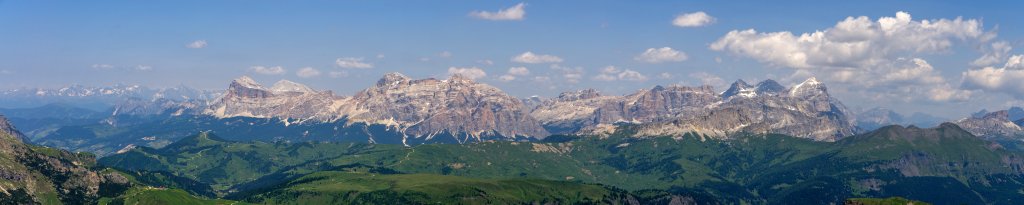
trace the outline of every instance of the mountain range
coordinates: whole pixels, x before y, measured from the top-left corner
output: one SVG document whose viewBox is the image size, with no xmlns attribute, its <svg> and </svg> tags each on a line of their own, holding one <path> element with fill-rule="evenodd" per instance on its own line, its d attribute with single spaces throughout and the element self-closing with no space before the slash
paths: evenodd
<svg viewBox="0 0 1024 205">
<path fill-rule="evenodd" d="M 412 145 L 428 143 L 468 143 L 495 140 L 521 141 L 540 140 L 554 134 L 608 135 L 625 126 L 633 127 L 635 137 L 696 135 L 708 138 L 726 138 L 742 133 L 775 133 L 821 141 L 832 141 L 892 124 L 933 127 L 943 120 L 919 113 L 907 118 L 883 107 L 855 113 L 830 95 L 825 84 L 812 77 L 789 88 L 769 79 L 753 85 L 739 79 L 723 92 L 716 92 L 712 86 L 657 86 L 624 95 L 604 95 L 593 89 L 565 92 L 554 98 L 533 97 L 518 99 L 494 87 L 457 75 L 444 79 L 413 79 L 398 73 L 388 73 L 373 85 L 350 96 L 344 96 L 285 80 L 279 81 L 268 87 L 244 76 L 232 81 L 224 91 L 198 91 L 186 88 L 152 89 L 130 86 L 126 90 L 163 90 L 142 98 L 137 94 L 146 92 L 109 91 L 105 93 L 137 93 L 123 98 L 106 111 L 75 110 L 66 104 L 52 104 L 46 109 L 9 109 L 4 111 L 15 115 L 12 121 L 23 122 L 28 140 L 52 146 L 107 155 L 128 146 L 142 145 L 159 147 L 194 132 L 218 129 L 222 136 L 233 140 L 258 139 L 297 141 L 318 140 Z M 988 136 L 995 133 L 1005 136 L 1024 135 L 1015 119 L 992 119 L 982 116 L 965 118 L 954 122 L 978 136 Z M 66 92 L 47 92 L 59 97 L 97 96 L 98 91 Z M 278 128 L 270 132 L 247 128 L 257 124 Z M 171 89 L 194 94 L 165 98 Z M 65 115 L 43 112 L 54 108 L 68 110 Z M 177 127 L 186 126 L 185 130 L 153 129 L 153 127 Z M 295 138 L 295 134 L 317 138 Z M 36 117 L 23 117 L 26 112 Z M 214 98 L 207 95 L 221 93 Z"/>
</svg>

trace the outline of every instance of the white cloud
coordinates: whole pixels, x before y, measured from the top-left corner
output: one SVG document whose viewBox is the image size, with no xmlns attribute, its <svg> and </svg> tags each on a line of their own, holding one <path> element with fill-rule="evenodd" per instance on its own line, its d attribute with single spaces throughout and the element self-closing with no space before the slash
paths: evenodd
<svg viewBox="0 0 1024 205">
<path fill-rule="evenodd" d="M 643 62 L 652 63 L 672 62 L 676 62 L 685 61 L 688 57 L 684 52 L 678 51 L 673 49 L 669 47 L 664 47 L 660 48 L 649 48 L 644 52 L 633 59 Z"/>
<path fill-rule="evenodd" d="M 356 68 L 361 69 L 374 68 L 373 64 L 363 62 L 363 58 L 343 57 L 344 58 L 340 58 L 336 59 L 336 64 L 338 67 L 345 68 Z"/>
<path fill-rule="evenodd" d="M 185 45 L 185 47 L 190 48 L 197 49 L 204 48 L 207 46 L 207 42 L 204 40 L 197 40 Z"/>
<path fill-rule="evenodd" d="M 319 76 L 321 73 L 320 71 L 315 69 L 311 67 L 306 67 L 299 69 L 296 73 L 296 75 L 299 77 L 306 78 L 310 78 Z"/>
<path fill-rule="evenodd" d="M 348 76 L 349 75 L 347 71 L 332 71 L 328 73 L 328 76 L 332 78 L 343 78 Z"/>
<path fill-rule="evenodd" d="M 983 49 L 984 54 L 980 57 L 971 63 L 971 65 L 976 66 L 986 66 L 995 64 L 1003 61 L 1012 49 L 1012 46 L 1008 42 L 1004 41 L 998 41 L 992 43 L 985 47 Z"/>
<path fill-rule="evenodd" d="M 490 20 L 523 20 L 525 16 L 525 3 L 520 3 L 512 7 L 500 10 L 496 12 L 484 11 L 472 11 L 469 15 L 476 18 Z"/>
<path fill-rule="evenodd" d="M 608 66 L 603 68 L 601 72 L 597 75 L 593 77 L 594 80 L 603 81 L 614 81 L 618 80 L 629 81 L 644 81 L 648 79 L 646 76 L 636 71 L 627 69 L 623 70 L 618 68 L 614 66 Z"/>
<path fill-rule="evenodd" d="M 486 72 L 479 68 L 475 67 L 462 68 L 454 67 L 449 67 L 448 72 L 449 75 L 460 75 L 467 78 L 472 79 L 476 79 L 484 77 L 487 75 Z"/>
<path fill-rule="evenodd" d="M 796 68 L 839 67 L 864 67 L 876 65 L 885 60 L 916 53 L 932 53 L 946 51 L 953 45 L 954 40 L 967 40 L 986 41 L 991 39 L 993 35 L 984 31 L 979 20 L 958 18 L 954 20 L 945 19 L 913 21 L 908 13 L 900 12 L 894 17 L 883 17 L 873 22 L 867 17 L 849 17 L 837 23 L 834 27 L 819 31 L 797 35 L 787 31 L 766 33 L 761 33 L 752 29 L 731 31 L 710 45 L 711 50 L 730 52 L 737 55 L 744 56 L 775 65 Z"/>
<path fill-rule="evenodd" d="M 710 85 L 716 87 L 725 87 L 726 83 L 726 81 L 720 77 L 716 75 L 705 72 L 697 72 L 687 75 L 691 78 L 698 80 L 703 85 Z"/>
<path fill-rule="evenodd" d="M 528 75 L 530 74 L 530 70 L 528 68 L 524 67 L 513 67 L 508 70 L 508 74 L 513 75 L 523 76 Z"/>
<path fill-rule="evenodd" d="M 556 64 L 553 64 L 549 67 L 552 69 L 559 72 L 566 82 L 574 84 L 579 83 L 583 78 L 584 71 L 582 67 L 567 67 Z M 550 77 L 547 78 L 550 79 Z"/>
<path fill-rule="evenodd" d="M 270 75 L 277 75 L 284 74 L 286 71 L 283 67 L 279 66 L 268 67 L 266 66 L 253 66 L 248 69 L 251 71 L 259 74 Z"/>
<path fill-rule="evenodd" d="M 563 61 L 563 59 L 557 56 L 536 54 L 529 51 L 523 53 L 512 58 L 511 61 L 521 63 L 537 64 L 544 63 L 559 63 Z"/>
<path fill-rule="evenodd" d="M 152 70 L 152 66 L 146 65 L 137 65 L 132 68 L 139 71 L 145 71 Z"/>
<path fill-rule="evenodd" d="M 104 70 L 113 69 L 114 67 L 113 65 L 107 64 L 93 64 L 91 67 L 95 69 L 99 69 Z"/>
<path fill-rule="evenodd" d="M 881 17 L 874 21 L 867 17 L 848 17 L 832 27 L 810 33 L 794 34 L 788 31 L 762 33 L 752 29 L 730 31 L 709 46 L 712 50 L 728 52 L 738 56 L 748 57 L 770 65 L 797 69 L 794 74 L 825 77 L 833 82 L 844 83 L 849 88 L 869 97 L 881 99 L 904 99 L 908 101 L 917 99 L 946 100 L 959 100 L 970 92 L 959 90 L 946 81 L 936 69 L 915 55 L 948 52 L 956 42 L 977 43 L 986 43 L 994 38 L 995 33 L 985 31 L 980 20 L 959 18 L 953 19 L 913 20 L 907 12 L 899 12 L 893 17 Z"/>
<path fill-rule="evenodd" d="M 503 82 L 508 82 L 516 79 L 516 76 L 510 75 L 511 74 L 506 74 L 499 77 L 499 80 Z"/>
<path fill-rule="evenodd" d="M 979 69 L 972 69 L 963 73 L 963 87 L 969 89 L 978 89 L 982 90 L 1006 93 L 1018 99 L 1024 99 L 1024 55 L 1014 55 L 1009 58 L 1004 66 L 999 68 L 989 66 Z"/>
<path fill-rule="evenodd" d="M 699 27 L 708 25 L 713 24 L 716 20 L 715 18 L 709 15 L 702 11 L 697 12 L 682 14 L 678 15 L 673 21 L 673 25 L 680 27 Z"/>
<path fill-rule="evenodd" d="M 669 79 L 673 78 L 673 75 L 669 73 L 665 72 L 658 74 L 658 78 L 661 79 Z"/>
<path fill-rule="evenodd" d="M 487 59 L 483 60 L 478 60 L 477 63 L 485 65 L 492 65 L 495 63 L 491 60 Z"/>
<path fill-rule="evenodd" d="M 449 58 L 453 56 L 453 54 L 451 52 L 447 51 L 443 51 L 438 54 L 439 57 L 445 58 Z"/>
</svg>

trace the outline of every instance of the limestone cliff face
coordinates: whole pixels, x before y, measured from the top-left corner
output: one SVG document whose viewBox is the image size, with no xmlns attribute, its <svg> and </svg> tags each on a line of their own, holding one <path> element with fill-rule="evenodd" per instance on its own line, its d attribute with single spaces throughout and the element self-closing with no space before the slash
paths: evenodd
<svg viewBox="0 0 1024 205">
<path fill-rule="evenodd" d="M 1002 137 L 1019 138 L 1020 136 L 1024 136 L 1024 129 L 1018 124 L 1012 121 L 1015 119 L 1010 118 L 1010 111 L 1006 110 L 997 111 L 986 113 L 980 116 L 974 116 L 956 121 L 954 123 L 975 135 L 982 137 Z M 1017 119 L 1018 121 L 1023 119 Z"/>
<path fill-rule="evenodd" d="M 203 113 L 223 118 L 236 117 L 277 118 L 328 121 L 338 118 L 337 108 L 345 102 L 345 98 L 335 96 L 329 91 L 316 91 L 303 85 L 284 80 L 280 81 L 271 88 L 264 87 L 250 78 L 244 76 L 233 81 L 223 96 L 211 104 Z"/>
<path fill-rule="evenodd" d="M 531 114 L 547 127 L 557 133 L 581 133 L 607 132 L 607 129 L 597 129 L 616 123 L 640 124 L 639 136 L 678 135 L 693 132 L 715 137 L 722 137 L 741 132 L 766 133 L 778 133 L 824 141 L 833 141 L 841 137 L 853 135 L 859 131 L 853 124 L 845 107 L 829 95 L 824 84 L 812 78 L 788 89 L 771 80 L 767 80 L 752 86 L 741 80 L 736 82 L 725 92 L 717 94 L 711 86 L 691 87 L 674 86 L 666 87 L 659 86 L 624 96 L 602 96 L 589 90 L 566 93 L 535 108 Z"/>
<path fill-rule="evenodd" d="M 629 123 L 643 123 L 665 121 L 673 119 L 679 116 L 695 113 L 720 100 L 714 92 L 713 88 L 709 86 L 694 87 L 672 86 L 667 87 L 657 86 L 651 89 L 641 90 L 633 94 L 625 96 L 603 96 L 596 91 L 591 89 L 562 93 L 558 98 L 545 102 L 533 110 L 531 114 L 551 130 L 557 130 L 556 133 L 572 133 L 590 127 L 624 122 Z"/>
<path fill-rule="evenodd" d="M 397 125 L 414 137 L 429 137 L 442 132 L 457 134 L 464 133 L 479 139 L 484 135 L 498 135 L 507 137 L 524 136 L 543 138 L 549 134 L 540 124 L 529 115 L 522 101 L 505 93 L 497 88 L 456 75 L 445 80 L 431 79 L 414 80 L 397 73 L 388 73 L 374 86 L 358 93 L 352 97 L 349 105 L 354 106 L 347 115 L 350 120 L 372 122 Z"/>
</svg>

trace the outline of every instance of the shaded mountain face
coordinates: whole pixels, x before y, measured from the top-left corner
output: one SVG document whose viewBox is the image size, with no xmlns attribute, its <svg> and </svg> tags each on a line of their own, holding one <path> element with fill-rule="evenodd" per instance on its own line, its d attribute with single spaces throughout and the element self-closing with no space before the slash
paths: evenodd
<svg viewBox="0 0 1024 205">
<path fill-rule="evenodd" d="M 945 119 L 923 113 L 914 113 L 909 116 L 902 115 L 890 109 L 878 107 L 854 114 L 856 120 L 856 125 L 862 129 L 868 130 L 872 130 L 889 125 L 912 125 L 920 127 L 932 127 L 937 126 L 941 123 L 946 121 Z"/>
<path fill-rule="evenodd" d="M 636 135 L 641 136 L 680 135 L 693 132 L 713 137 L 723 137 L 742 132 L 765 133 L 778 133 L 825 141 L 832 141 L 858 132 L 844 106 L 829 95 L 825 85 L 812 78 L 787 90 L 773 80 L 767 80 L 752 86 L 741 80 L 736 82 L 725 92 L 717 95 L 710 86 L 694 87 L 660 86 L 625 96 L 602 96 L 587 90 L 562 94 L 558 99 L 546 102 L 532 111 L 532 115 L 554 133 L 589 133 L 614 132 L 614 123 L 625 123 L 640 124 L 641 128 Z"/>
<path fill-rule="evenodd" d="M 110 196 L 114 195 L 130 186 L 128 180 L 121 175 L 109 173 L 101 173 L 88 169 L 96 162 L 92 155 L 79 153 L 73 153 L 57 149 L 27 145 L 17 135 L 21 135 L 4 117 L 0 116 L 0 202 L 7 204 L 32 204 L 60 202 L 66 204 L 93 204 L 102 196 Z"/>
<path fill-rule="evenodd" d="M 981 117 L 974 116 L 955 121 L 954 123 L 975 135 L 988 138 L 997 137 L 1019 138 L 1019 137 L 1024 136 L 1024 129 L 1010 118 L 1010 110 L 999 110 L 1001 111 L 990 112 L 980 116 Z"/>
</svg>

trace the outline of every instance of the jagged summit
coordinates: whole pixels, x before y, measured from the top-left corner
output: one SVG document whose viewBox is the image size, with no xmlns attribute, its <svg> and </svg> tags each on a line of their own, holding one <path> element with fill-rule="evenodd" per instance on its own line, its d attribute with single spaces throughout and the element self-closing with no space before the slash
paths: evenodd
<svg viewBox="0 0 1024 205">
<path fill-rule="evenodd" d="M 790 96 L 797 97 L 811 98 L 816 96 L 825 98 L 829 98 L 829 96 L 826 85 L 815 78 L 815 77 L 811 77 L 801 83 L 794 86 L 789 89 L 788 93 Z"/>
<path fill-rule="evenodd" d="M 379 79 L 376 85 L 379 87 L 381 87 L 389 85 L 393 85 L 400 82 L 407 81 L 408 81 L 412 79 L 400 73 L 396 72 L 388 72 L 390 73 L 386 73 L 380 80 Z"/>
<path fill-rule="evenodd" d="M 311 93 L 316 91 L 312 89 L 305 85 L 286 80 L 280 80 L 273 85 L 270 90 L 274 92 L 280 92 L 284 93 L 288 92 L 307 93 Z"/>
<path fill-rule="evenodd" d="M 557 98 L 558 100 L 565 101 L 567 101 L 589 99 L 601 96 L 600 92 L 594 89 L 582 89 L 584 90 L 570 91 L 561 93 Z"/>
<path fill-rule="evenodd" d="M 253 79 L 247 76 L 242 76 L 232 81 L 232 84 L 248 88 L 252 88 L 265 89 L 262 85 L 258 83 Z"/>
<path fill-rule="evenodd" d="M 738 80 L 731 84 L 729 89 L 721 93 L 722 99 L 728 99 L 734 96 L 738 96 L 751 97 L 756 96 L 755 90 L 746 82 L 739 78 Z"/>
<path fill-rule="evenodd" d="M 755 92 L 757 93 L 776 94 L 780 93 L 786 89 L 786 88 L 777 82 L 773 80 L 769 79 L 757 83 Z"/>
</svg>

